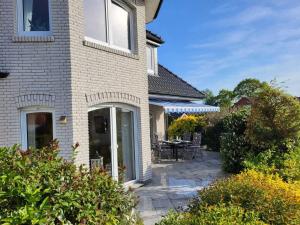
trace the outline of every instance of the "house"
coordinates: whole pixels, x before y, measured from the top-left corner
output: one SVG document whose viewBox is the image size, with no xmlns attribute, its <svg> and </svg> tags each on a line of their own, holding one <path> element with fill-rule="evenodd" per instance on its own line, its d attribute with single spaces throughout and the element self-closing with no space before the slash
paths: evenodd
<svg viewBox="0 0 300 225">
<path fill-rule="evenodd" d="M 242 97 L 236 102 L 235 102 L 233 107 L 236 108 L 240 108 L 246 106 L 251 106 L 253 101 L 253 98 L 251 101 L 251 98 L 247 97 Z"/>
<path fill-rule="evenodd" d="M 201 92 L 178 76 L 163 66 L 158 63 L 158 57 L 157 50 L 164 42 L 161 37 L 147 30 L 147 58 L 149 90 L 149 98 L 150 128 L 151 140 L 153 140 L 154 135 L 157 135 L 159 139 L 166 139 L 166 131 L 169 125 L 169 116 L 174 115 L 179 116 L 183 114 L 200 114 L 220 111 L 219 107 L 215 107 L 206 105 L 201 102 L 205 96 L 205 94 Z"/>
<path fill-rule="evenodd" d="M 155 20 L 163 0 L 82 0 L 72 1 L 50 0 L 1 0 L 0 9 L 0 146 L 10 146 L 20 142 L 22 149 L 41 148 L 54 139 L 59 139 L 62 157 L 70 160 L 73 156 L 71 146 L 78 142 L 79 146 L 75 159 L 77 165 L 84 164 L 88 167 L 96 165 L 103 166 L 117 181 L 119 177 L 119 167 L 126 167 L 124 178 L 126 185 L 137 181 L 145 182 L 151 178 L 151 163 L 150 130 L 165 136 L 168 113 L 204 112 L 218 109 L 193 102 L 203 99 L 204 95 L 170 71 L 158 64 L 157 49 L 164 42 L 161 38 L 145 29 L 145 24 Z"/>
<path fill-rule="evenodd" d="M 146 57 L 146 35 L 145 24 L 154 20 L 158 13 L 162 0 L 78 0 L 74 1 L 52 0 L 1 0 L 0 7 L 0 140 L 0 146 L 10 146 L 19 142 L 24 150 L 30 147 L 42 147 L 55 137 L 60 141 L 61 155 L 70 160 L 73 154 L 71 146 L 77 142 L 80 144 L 75 160 L 76 165 L 83 164 L 89 166 L 93 163 L 101 164 L 117 180 L 119 175 L 118 167 L 126 166 L 124 178 L 127 183 L 138 181 L 144 182 L 151 179 L 151 156 L 149 132 L 149 114 L 148 81 Z"/>
</svg>

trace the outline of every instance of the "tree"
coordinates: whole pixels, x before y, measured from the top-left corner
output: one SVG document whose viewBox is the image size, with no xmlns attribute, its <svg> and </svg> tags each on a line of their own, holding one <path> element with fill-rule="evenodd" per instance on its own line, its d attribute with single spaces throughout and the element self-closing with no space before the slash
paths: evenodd
<svg viewBox="0 0 300 225">
<path fill-rule="evenodd" d="M 290 144 L 297 143 L 300 135 L 300 103 L 291 96 L 285 93 L 279 89 L 268 86 L 264 86 L 262 91 L 254 99 L 251 111 L 251 114 L 248 120 L 247 129 L 246 134 L 252 145 L 262 150 L 274 147 L 279 152 L 286 152 Z"/>
<path fill-rule="evenodd" d="M 233 92 L 229 90 L 223 89 L 222 89 L 216 97 L 216 102 L 218 106 L 227 108 L 232 106 L 234 98 L 235 98 L 235 96 Z"/>
<path fill-rule="evenodd" d="M 217 105 L 216 100 L 216 98 L 212 91 L 208 89 L 205 89 L 205 90 L 201 92 L 205 93 L 205 97 L 204 102 L 205 104 L 215 106 Z"/>
<path fill-rule="evenodd" d="M 233 92 L 235 96 L 239 98 L 244 97 L 253 97 L 257 95 L 258 93 L 266 84 L 265 82 L 260 82 L 259 80 L 251 78 L 249 78 L 240 82 L 235 88 Z"/>
</svg>

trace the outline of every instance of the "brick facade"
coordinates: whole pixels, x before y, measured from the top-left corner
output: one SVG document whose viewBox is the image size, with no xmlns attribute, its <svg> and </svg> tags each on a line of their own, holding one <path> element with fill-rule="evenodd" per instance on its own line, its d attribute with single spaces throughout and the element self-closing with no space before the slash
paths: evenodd
<svg viewBox="0 0 300 225">
<path fill-rule="evenodd" d="M 0 146 L 12 145 L 21 142 L 20 115 L 22 108 L 32 106 L 45 106 L 55 108 L 56 137 L 60 142 L 63 156 L 68 159 L 72 154 L 70 146 L 78 141 L 80 145 L 76 161 L 77 164 L 89 164 L 88 115 L 88 109 L 101 103 L 115 102 L 133 105 L 138 109 L 139 115 L 138 123 L 139 131 L 138 167 L 140 172 L 139 176 L 141 181 L 145 181 L 151 178 L 151 161 L 149 123 L 148 84 L 146 64 L 146 51 L 145 11 L 144 0 L 128 0 L 130 5 L 135 9 L 136 19 L 136 51 L 131 54 L 85 41 L 84 34 L 83 0 L 51 0 L 53 37 L 19 37 L 16 32 L 16 9 L 15 0 L 0 0 L 0 71 L 7 71 L 11 74 L 6 79 L 0 79 Z M 65 124 L 59 123 L 59 116 L 66 116 L 69 121 Z"/>
</svg>

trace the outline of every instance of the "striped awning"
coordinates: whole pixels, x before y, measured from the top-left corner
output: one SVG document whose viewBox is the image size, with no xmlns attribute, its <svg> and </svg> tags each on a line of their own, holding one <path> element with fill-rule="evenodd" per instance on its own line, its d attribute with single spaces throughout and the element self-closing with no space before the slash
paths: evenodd
<svg viewBox="0 0 300 225">
<path fill-rule="evenodd" d="M 202 113 L 215 112 L 219 112 L 220 110 L 220 108 L 218 107 L 206 105 L 205 104 L 188 101 L 170 101 L 162 100 L 152 99 L 148 101 L 150 104 L 158 106 L 162 106 L 164 108 L 166 113 L 170 114 L 171 113 L 182 113 L 193 114 Z"/>
</svg>

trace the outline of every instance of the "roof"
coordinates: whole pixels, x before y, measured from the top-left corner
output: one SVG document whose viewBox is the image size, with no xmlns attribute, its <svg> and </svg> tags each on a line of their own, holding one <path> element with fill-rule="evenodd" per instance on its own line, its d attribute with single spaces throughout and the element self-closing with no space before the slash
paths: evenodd
<svg viewBox="0 0 300 225">
<path fill-rule="evenodd" d="M 149 75 L 148 77 L 149 83 L 149 94 L 162 95 L 166 95 L 174 97 L 180 97 L 198 99 L 203 99 L 205 96 L 205 94 L 201 92 L 172 72 L 161 65 L 159 65 L 158 68 L 158 76 L 153 75 Z"/>
<path fill-rule="evenodd" d="M 252 106 L 250 105 L 252 105 L 253 99 L 247 97 L 243 97 L 239 99 L 234 105 L 234 107 Z"/>
<path fill-rule="evenodd" d="M 159 44 L 163 44 L 164 42 L 164 41 L 161 37 L 156 34 L 152 33 L 152 32 L 148 30 L 147 29 L 146 34 L 147 39 L 155 42 Z"/>
<path fill-rule="evenodd" d="M 145 14 L 146 23 L 150 23 L 151 22 L 155 19 L 156 19 L 158 15 L 162 5 L 163 1 L 164 0 L 146 0 L 145 3 Z"/>
</svg>

